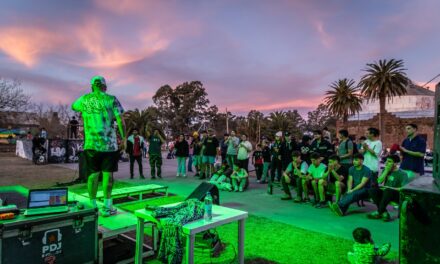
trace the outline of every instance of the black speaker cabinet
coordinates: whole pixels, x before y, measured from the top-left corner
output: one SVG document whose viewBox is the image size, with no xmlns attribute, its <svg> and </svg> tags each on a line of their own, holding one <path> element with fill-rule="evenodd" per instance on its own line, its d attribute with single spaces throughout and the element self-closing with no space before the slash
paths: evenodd
<svg viewBox="0 0 440 264">
<path fill-rule="evenodd" d="M 440 84 L 439 82 L 436 86 L 435 97 L 435 113 L 434 138 L 433 159 L 433 175 L 436 185 L 437 183 L 438 188 L 440 188 L 440 138 Z"/>
<path fill-rule="evenodd" d="M 186 200 L 194 198 L 203 201 L 208 191 L 209 192 L 213 198 L 213 203 L 219 205 L 220 203 L 219 195 L 219 191 L 217 187 L 213 184 L 206 182 L 202 182 L 186 199 Z"/>
<path fill-rule="evenodd" d="M 400 264 L 427 264 L 440 263 L 440 192 L 433 182 L 432 177 L 420 177 L 415 180 L 403 188 L 400 195 L 401 206 L 400 215 L 400 235 L 399 252 Z"/>
</svg>

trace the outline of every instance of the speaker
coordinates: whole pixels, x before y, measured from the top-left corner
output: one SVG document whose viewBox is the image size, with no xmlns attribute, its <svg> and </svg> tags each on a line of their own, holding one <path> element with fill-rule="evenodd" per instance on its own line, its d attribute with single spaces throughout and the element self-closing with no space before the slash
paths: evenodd
<svg viewBox="0 0 440 264">
<path fill-rule="evenodd" d="M 414 263 L 421 264 L 425 264 L 440 263 L 440 192 L 433 183 L 431 177 L 419 177 L 401 189 L 400 198 L 401 204 L 400 208 L 399 237 L 399 264 L 410 264 Z"/>
<path fill-rule="evenodd" d="M 219 191 L 216 185 L 206 182 L 202 182 L 186 199 L 186 200 L 195 198 L 201 201 L 203 201 L 205 197 L 207 192 L 211 192 L 210 193 L 213 198 L 213 203 L 217 205 L 221 204 L 220 203 L 219 196 Z"/>
</svg>

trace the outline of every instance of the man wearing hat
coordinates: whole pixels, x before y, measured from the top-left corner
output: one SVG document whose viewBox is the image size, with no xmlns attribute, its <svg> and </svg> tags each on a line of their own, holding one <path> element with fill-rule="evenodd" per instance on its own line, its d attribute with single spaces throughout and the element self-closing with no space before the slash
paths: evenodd
<svg viewBox="0 0 440 264">
<path fill-rule="evenodd" d="M 113 172 L 118 171 L 119 149 L 125 149 L 125 144 L 126 138 L 124 121 L 122 117 L 123 109 L 121 105 L 116 97 L 105 93 L 107 88 L 105 79 L 101 76 L 96 76 L 91 79 L 91 84 L 92 92 L 84 95 L 77 99 L 72 105 L 73 110 L 81 113 L 84 124 L 84 132 L 85 136 L 84 147 L 84 152 L 86 163 L 88 179 L 88 190 L 91 203 L 96 208 L 96 196 L 98 188 L 98 175 L 102 173 L 103 179 L 104 206 L 101 210 L 101 216 L 109 216 L 115 214 L 116 210 L 112 204 L 111 194 L 113 182 Z M 121 145 L 118 148 L 116 132 L 113 125 L 116 120 L 121 138 Z"/>
</svg>

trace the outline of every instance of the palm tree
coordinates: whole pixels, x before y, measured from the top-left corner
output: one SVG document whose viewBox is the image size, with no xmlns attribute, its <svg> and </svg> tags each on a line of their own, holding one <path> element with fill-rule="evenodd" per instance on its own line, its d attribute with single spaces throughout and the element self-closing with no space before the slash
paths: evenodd
<svg viewBox="0 0 440 264">
<path fill-rule="evenodd" d="M 269 119 L 271 122 L 272 129 L 276 130 L 274 131 L 287 131 L 289 128 L 289 120 L 286 115 L 286 112 L 282 111 L 276 111 L 269 114 Z"/>
<path fill-rule="evenodd" d="M 324 100 L 326 106 L 330 113 L 340 118 L 342 118 L 343 122 L 343 126 L 346 127 L 349 115 L 353 115 L 359 112 L 362 108 L 362 99 L 360 93 L 359 94 L 360 89 L 355 86 L 355 81 L 351 79 L 344 78 L 334 82 L 330 86 L 331 90 L 327 91 L 326 94 L 327 95 Z"/>
<path fill-rule="evenodd" d="M 141 111 L 137 107 L 136 109 L 127 111 L 124 115 L 125 123 L 126 121 L 127 131 L 131 131 L 131 129 L 136 128 L 138 129 L 140 134 L 144 136 L 145 130 L 152 130 L 152 127 L 156 127 L 160 125 L 157 108 L 151 106 Z"/>
<path fill-rule="evenodd" d="M 394 97 L 403 95 L 407 93 L 406 87 L 408 82 L 402 60 L 390 59 L 392 60 L 381 60 L 372 64 L 368 63 L 365 71 L 367 72 L 361 79 L 359 83 L 362 93 L 368 101 L 379 100 L 380 111 L 379 112 L 379 128 L 381 132 L 380 137 L 381 141 L 383 139 L 384 129 L 383 114 L 386 112 L 385 105 L 386 98 L 389 100 Z"/>
</svg>

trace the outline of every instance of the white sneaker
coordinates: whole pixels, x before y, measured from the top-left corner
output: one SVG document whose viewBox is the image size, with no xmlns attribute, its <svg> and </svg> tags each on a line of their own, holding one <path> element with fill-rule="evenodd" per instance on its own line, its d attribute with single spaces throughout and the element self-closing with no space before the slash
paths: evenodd
<svg viewBox="0 0 440 264">
<path fill-rule="evenodd" d="M 105 207 L 102 207 L 100 212 L 101 216 L 106 217 L 113 215 L 115 215 L 117 213 L 117 209 L 114 207 L 109 208 L 104 206 Z"/>
<path fill-rule="evenodd" d="M 180 177 L 180 174 L 177 174 L 176 177 Z"/>
<path fill-rule="evenodd" d="M 188 176 L 184 174 L 184 175 L 181 176 L 185 178 Z"/>
</svg>

